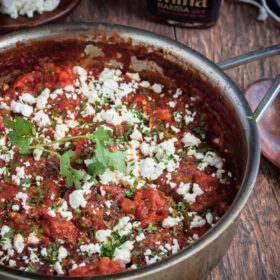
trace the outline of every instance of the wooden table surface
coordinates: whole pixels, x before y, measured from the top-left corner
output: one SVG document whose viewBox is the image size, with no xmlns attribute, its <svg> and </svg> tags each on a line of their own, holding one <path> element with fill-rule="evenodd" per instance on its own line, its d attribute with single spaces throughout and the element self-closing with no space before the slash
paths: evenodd
<svg viewBox="0 0 280 280">
<path fill-rule="evenodd" d="M 146 13 L 146 0 L 82 0 L 80 4 L 64 21 L 69 22 L 77 21 L 100 22 L 128 25 L 148 30 L 179 41 L 200 52 L 210 59 L 216 62 L 263 47 L 280 43 L 280 25 L 271 19 L 264 22 L 257 22 L 258 10 L 250 6 L 233 1 L 227 0 L 217 24 L 209 29 L 187 29 L 158 24 L 150 20 Z M 262 158 L 259 172 L 254 189 L 241 215 L 235 237 L 227 253 L 219 264 L 211 273 L 208 278 L 217 280 L 226 279 L 248 279 L 253 280 L 280 279 L 280 200 L 280 171 L 266 159 Z M 280 56 L 257 61 L 228 71 L 233 80 L 243 89 L 250 83 L 261 78 L 275 78 L 280 72 Z"/>
</svg>

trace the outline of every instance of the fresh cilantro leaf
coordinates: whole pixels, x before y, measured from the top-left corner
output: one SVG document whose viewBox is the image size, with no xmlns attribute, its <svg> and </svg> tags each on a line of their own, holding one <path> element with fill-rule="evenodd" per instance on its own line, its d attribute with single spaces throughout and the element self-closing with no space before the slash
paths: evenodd
<svg viewBox="0 0 280 280">
<path fill-rule="evenodd" d="M 30 122 L 17 116 L 15 117 L 15 121 L 10 120 L 6 115 L 2 115 L 5 125 L 5 127 L 12 129 L 7 135 L 9 138 L 12 144 L 20 148 L 21 148 L 19 152 L 24 154 L 28 152 L 28 146 L 29 146 L 32 139 L 32 138 L 36 136 L 36 131 L 34 125 Z"/>
<path fill-rule="evenodd" d="M 110 158 L 110 153 L 106 146 L 104 144 L 100 139 L 95 139 L 96 143 L 95 156 L 97 160 L 105 166 L 107 166 Z"/>
<path fill-rule="evenodd" d="M 256 115 L 254 112 L 253 115 L 249 115 L 245 117 L 249 120 L 252 120 L 256 119 Z"/>
<path fill-rule="evenodd" d="M 200 215 L 201 217 L 205 218 L 208 213 L 211 213 L 211 209 L 210 209 L 206 207 L 205 207 L 203 211 L 202 210 L 202 214 L 201 212 Z"/>
<path fill-rule="evenodd" d="M 71 150 L 62 155 L 60 161 L 60 172 L 62 176 L 66 177 L 66 185 L 67 187 L 71 187 L 73 184 L 73 183 L 78 187 L 80 188 L 81 186 L 81 181 L 83 177 L 81 171 L 75 169 L 71 166 L 70 162 L 71 157 L 73 157 L 75 153 Z"/>
<path fill-rule="evenodd" d="M 15 229 L 11 227 L 9 227 L 9 231 L 4 234 L 4 237 L 9 238 L 11 238 L 15 231 Z"/>
<path fill-rule="evenodd" d="M 124 153 L 125 152 L 120 151 L 110 152 L 110 160 L 109 158 L 110 167 L 114 170 L 118 170 L 123 173 L 126 173 L 126 168 L 127 170 L 126 163 L 126 157 Z"/>
<path fill-rule="evenodd" d="M 23 135 L 32 136 L 36 137 L 36 131 L 34 125 L 30 122 L 29 121 L 24 119 L 17 116 L 15 117 L 15 121 L 10 120 L 7 116 L 8 115 L 3 115 L 3 118 L 5 125 L 6 123 L 5 127 L 10 128 L 16 130 L 19 134 Z"/>
<path fill-rule="evenodd" d="M 196 127 L 193 129 L 195 133 L 196 133 L 204 139 L 205 139 L 206 135 L 206 131 L 202 128 L 200 127 Z"/>
<path fill-rule="evenodd" d="M 108 142 L 110 138 L 109 137 L 111 133 L 111 131 L 109 130 L 107 130 L 102 127 L 98 127 L 94 133 L 93 133 L 95 140 L 97 139 L 103 142 Z"/>
<path fill-rule="evenodd" d="M 134 194 L 136 188 L 131 188 L 133 189 L 125 189 L 124 192 L 125 196 L 129 198 L 131 198 Z"/>
<path fill-rule="evenodd" d="M 105 171 L 107 166 L 103 164 L 104 163 L 98 161 L 96 157 L 93 157 L 92 160 L 93 162 L 89 165 L 87 170 L 89 174 L 93 175 L 95 177 L 97 175 L 103 174 Z"/>
</svg>

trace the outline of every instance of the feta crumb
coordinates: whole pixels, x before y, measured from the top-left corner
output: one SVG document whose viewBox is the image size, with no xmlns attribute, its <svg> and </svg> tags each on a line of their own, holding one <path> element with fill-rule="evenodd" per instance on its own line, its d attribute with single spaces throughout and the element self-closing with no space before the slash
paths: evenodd
<svg viewBox="0 0 280 280">
<path fill-rule="evenodd" d="M 47 103 L 48 103 L 48 99 L 50 95 L 50 90 L 47 88 L 45 88 L 40 95 L 40 96 L 37 97 L 37 103 L 36 105 L 37 109 L 43 109 L 45 108 Z"/>
<path fill-rule="evenodd" d="M 56 128 L 54 135 L 54 138 L 57 140 L 61 139 L 65 137 L 67 132 L 69 131 L 69 128 L 64 124 L 58 124 L 57 123 Z"/>
<path fill-rule="evenodd" d="M 177 104 L 173 101 L 169 101 L 167 104 L 172 108 L 174 108 L 176 105 Z"/>
<path fill-rule="evenodd" d="M 38 149 L 34 149 L 33 154 L 34 159 L 37 161 L 39 161 L 41 156 L 43 152 L 43 151 Z"/>
<path fill-rule="evenodd" d="M 104 243 L 107 242 L 109 236 L 111 236 L 112 230 L 108 229 L 104 230 L 97 230 L 95 233 L 96 240 L 102 243 L 103 241 Z"/>
<path fill-rule="evenodd" d="M 159 93 L 163 92 L 162 91 L 163 86 L 157 83 L 156 83 L 154 84 L 153 84 L 152 88 L 154 92 Z"/>
<path fill-rule="evenodd" d="M 206 223 L 205 219 L 204 219 L 200 216 L 195 216 L 192 221 L 190 225 L 190 229 L 197 227 L 201 227 L 205 225 Z"/>
<path fill-rule="evenodd" d="M 25 245 L 24 242 L 23 238 L 21 234 L 16 234 L 14 237 L 14 246 L 15 250 L 19 253 L 22 253 L 23 250 Z"/>
<path fill-rule="evenodd" d="M 170 216 L 166 218 L 165 218 L 162 223 L 162 225 L 164 228 L 168 228 L 176 226 L 181 220 L 179 217 L 174 218 Z"/>
<path fill-rule="evenodd" d="M 124 265 L 129 263 L 131 260 L 131 250 L 133 250 L 134 246 L 134 242 L 132 241 L 125 241 L 118 249 L 117 247 L 114 253 L 114 257 L 113 260 L 119 261 L 124 264 Z"/>
<path fill-rule="evenodd" d="M 185 115 L 184 120 L 186 125 L 187 125 L 195 120 L 194 119 L 192 116 Z"/>
<path fill-rule="evenodd" d="M 12 101 L 11 106 L 11 110 L 15 113 L 19 113 L 26 117 L 29 117 L 33 112 L 33 107 L 26 104 L 23 104 L 19 102 Z"/>
<path fill-rule="evenodd" d="M 117 232 L 121 235 L 120 236 L 128 235 L 131 232 L 132 228 L 132 224 L 128 221 L 130 221 L 130 217 L 126 217 L 128 216 L 120 218 L 118 223 L 114 228 L 113 227 L 114 231 L 119 231 Z"/>
<path fill-rule="evenodd" d="M 41 110 L 34 114 L 33 120 L 41 127 L 44 127 L 50 124 L 50 120 L 47 114 L 42 110 Z"/>
<path fill-rule="evenodd" d="M 100 246 L 99 244 L 95 244 L 91 243 L 86 245 L 81 245 L 80 248 L 81 252 L 85 252 L 90 255 L 93 254 L 98 253 L 99 255 L 100 251 Z"/>
<path fill-rule="evenodd" d="M 84 195 L 85 191 L 83 190 L 74 190 L 69 196 L 69 200 L 70 206 L 74 209 L 78 208 L 79 207 L 85 208 L 85 207 L 87 203 L 88 202 L 84 199 Z"/>
<path fill-rule="evenodd" d="M 188 132 L 186 133 L 184 133 L 184 138 L 183 136 L 182 142 L 183 142 L 185 147 L 188 147 L 197 146 L 201 143 L 200 139 L 195 136 L 192 134 Z"/>
<path fill-rule="evenodd" d="M 67 250 L 62 246 L 61 246 L 58 251 L 58 260 L 60 261 L 65 258 L 67 257 Z"/>
<path fill-rule="evenodd" d="M 36 101 L 36 99 L 32 95 L 28 93 L 26 93 L 22 94 L 19 98 L 19 100 L 23 103 L 31 104 L 31 105 L 35 103 Z"/>
<path fill-rule="evenodd" d="M 141 160 L 140 167 L 140 169 L 141 175 L 145 178 L 152 180 L 154 180 L 158 178 L 163 172 L 164 168 L 164 164 L 162 162 L 158 163 L 155 162 L 154 159 L 150 158 L 145 158 L 147 159 Z"/>
</svg>

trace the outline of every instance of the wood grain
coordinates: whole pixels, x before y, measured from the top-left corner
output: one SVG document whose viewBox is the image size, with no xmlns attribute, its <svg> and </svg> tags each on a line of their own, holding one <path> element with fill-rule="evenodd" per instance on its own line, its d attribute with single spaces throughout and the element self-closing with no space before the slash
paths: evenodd
<svg viewBox="0 0 280 280">
<path fill-rule="evenodd" d="M 64 21 L 69 22 L 76 21 L 99 22 L 128 25 L 152 31 L 179 41 L 195 49 L 216 62 L 263 47 L 280 43 L 280 25 L 271 19 L 264 22 L 255 21 L 259 12 L 253 7 L 230 0 L 226 1 L 217 24 L 209 29 L 186 29 L 155 23 L 148 18 L 144 0 L 133 1 L 129 0 L 82 0 L 81 4 Z M 258 280 L 271 279 L 280 279 L 280 243 L 279 239 L 280 225 L 280 174 L 279 169 L 262 157 L 259 173 L 255 187 L 247 204 L 242 212 L 235 237 L 230 248 L 218 266 L 210 274 L 207 280 L 244 279 Z M 275 78 L 280 71 L 280 56 L 261 60 L 227 71 L 230 77 L 243 89 L 250 83 L 261 78 Z"/>
</svg>

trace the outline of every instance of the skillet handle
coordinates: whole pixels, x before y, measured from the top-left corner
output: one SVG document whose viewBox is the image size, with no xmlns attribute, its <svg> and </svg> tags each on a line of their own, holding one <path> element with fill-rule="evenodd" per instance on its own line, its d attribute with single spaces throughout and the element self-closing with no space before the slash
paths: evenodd
<svg viewBox="0 0 280 280">
<path fill-rule="evenodd" d="M 263 58 L 280 54 L 280 45 L 275 45 L 269 47 L 250 52 L 218 63 L 218 65 L 222 70 L 226 70 L 255 60 L 261 58 Z M 259 104 L 254 113 L 255 122 L 259 122 L 267 110 L 280 92 L 280 74 L 271 86 L 268 91 Z"/>
<path fill-rule="evenodd" d="M 273 102 L 279 93 L 280 91 L 280 74 L 273 83 L 271 87 L 270 87 L 268 91 L 259 104 L 254 113 L 254 117 L 257 123 L 259 122 L 267 110 Z"/>
<path fill-rule="evenodd" d="M 264 48 L 241 55 L 233 58 L 228 59 L 224 61 L 217 63 L 217 64 L 222 70 L 226 70 L 243 64 L 248 63 L 257 59 L 268 57 L 280 54 L 280 44 L 279 44 L 277 45 L 276 45 Z"/>
</svg>

